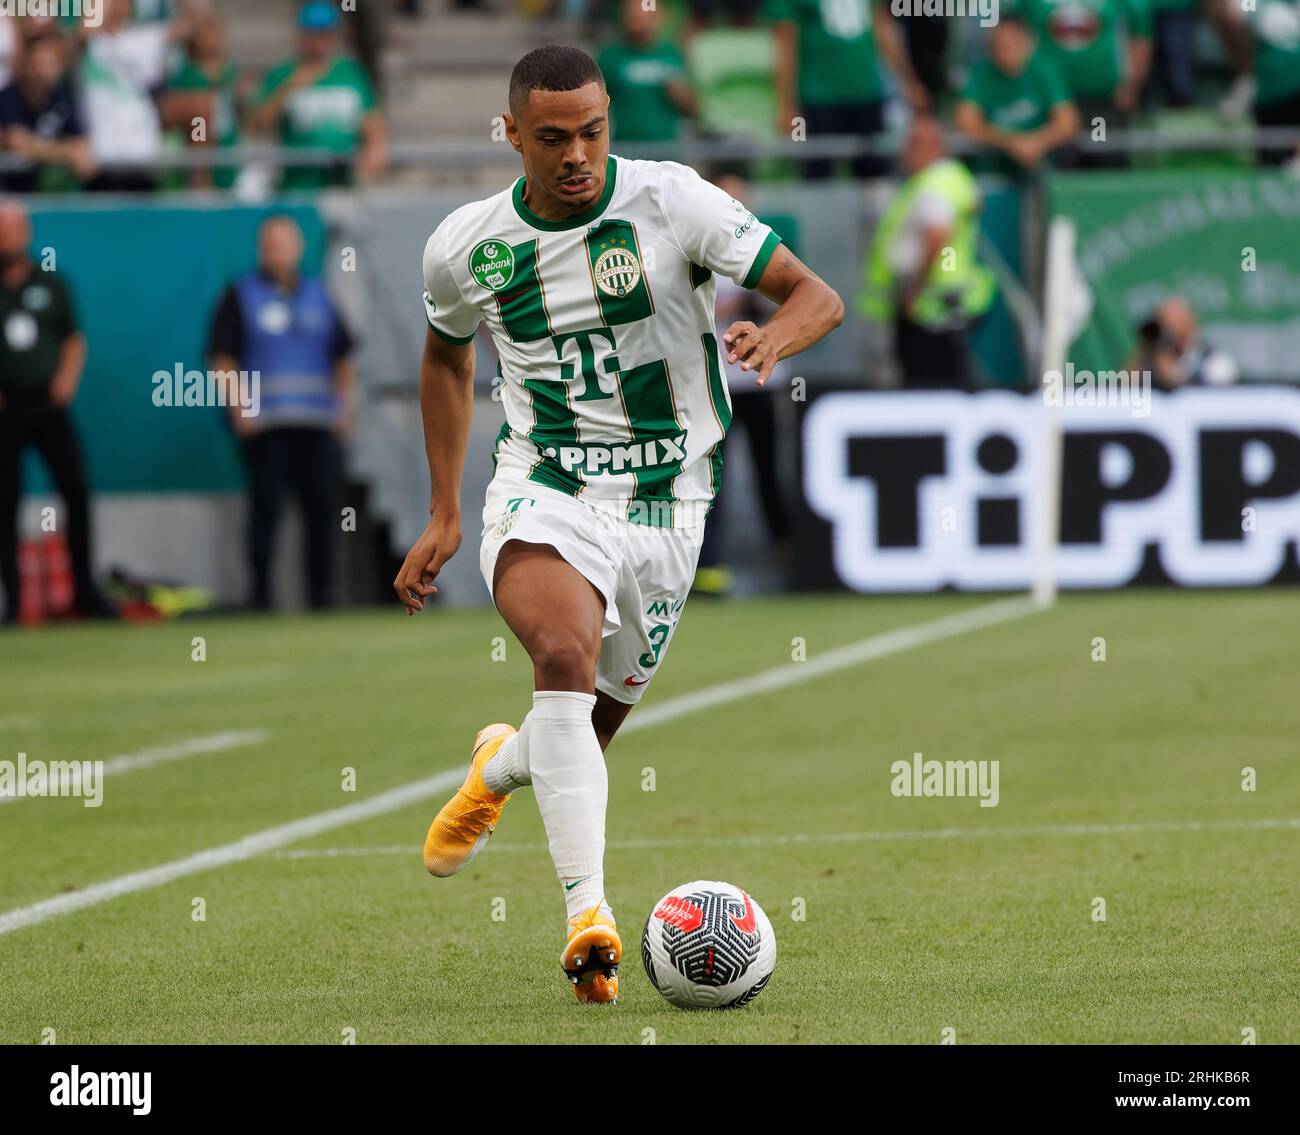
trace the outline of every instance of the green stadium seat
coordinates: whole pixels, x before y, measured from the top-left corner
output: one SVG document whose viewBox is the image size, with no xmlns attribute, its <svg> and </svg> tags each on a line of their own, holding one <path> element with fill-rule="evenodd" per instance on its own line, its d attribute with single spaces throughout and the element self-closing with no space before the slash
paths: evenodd
<svg viewBox="0 0 1300 1135">
<path fill-rule="evenodd" d="M 701 126 L 710 132 L 770 139 L 776 138 L 776 40 L 771 30 L 760 28 L 727 28 L 702 31 L 691 40 L 688 50 L 688 69 L 699 99 Z"/>
<path fill-rule="evenodd" d="M 1254 164 L 1254 153 L 1248 138 L 1252 123 L 1228 124 L 1211 109 L 1193 108 L 1160 110 L 1153 117 L 1150 127 L 1162 135 L 1173 137 L 1209 133 L 1222 133 L 1225 129 L 1241 135 L 1241 142 L 1228 147 L 1207 147 L 1203 149 L 1154 150 L 1148 153 L 1133 154 L 1135 168 L 1180 169 L 1194 168 L 1233 169 L 1251 168 Z"/>
</svg>

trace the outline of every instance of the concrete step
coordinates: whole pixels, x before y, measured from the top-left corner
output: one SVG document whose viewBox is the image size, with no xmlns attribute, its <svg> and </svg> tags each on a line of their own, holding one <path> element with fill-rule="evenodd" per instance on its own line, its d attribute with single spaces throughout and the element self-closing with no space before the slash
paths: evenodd
<svg viewBox="0 0 1300 1135">
<path fill-rule="evenodd" d="M 575 42 L 579 29 L 565 22 L 526 19 L 512 13 L 477 14 L 454 11 L 442 0 L 426 3 L 422 17 L 413 21 L 390 11 L 386 13 L 382 65 L 387 87 L 386 108 L 396 138 L 405 140 L 490 139 L 494 117 L 505 111 L 508 76 L 519 56 L 546 42 Z M 223 0 L 219 8 L 225 18 L 230 57 L 259 75 L 294 54 L 293 8 L 287 4 L 266 5 L 258 0 Z"/>
</svg>

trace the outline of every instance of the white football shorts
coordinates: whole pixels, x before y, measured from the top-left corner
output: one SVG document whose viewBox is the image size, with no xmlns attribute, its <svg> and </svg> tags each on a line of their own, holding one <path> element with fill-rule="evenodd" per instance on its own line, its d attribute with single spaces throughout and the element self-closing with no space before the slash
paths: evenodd
<svg viewBox="0 0 1300 1135">
<path fill-rule="evenodd" d="M 554 546 L 562 558 L 591 582 L 606 602 L 601 645 L 595 688 L 621 703 L 636 704 L 662 664 L 692 584 L 704 531 L 703 523 L 685 527 L 656 527 L 630 522 L 552 488 L 525 479 L 502 468 L 488 487 L 483 519 L 479 566 L 490 593 L 499 551 L 511 540 Z"/>
</svg>

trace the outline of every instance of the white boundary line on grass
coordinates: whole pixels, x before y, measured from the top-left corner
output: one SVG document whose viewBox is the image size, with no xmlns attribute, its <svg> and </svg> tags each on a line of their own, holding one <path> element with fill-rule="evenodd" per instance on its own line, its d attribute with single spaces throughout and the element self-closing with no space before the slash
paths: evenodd
<svg viewBox="0 0 1300 1135">
<path fill-rule="evenodd" d="M 230 730 L 210 735 L 190 738 L 173 744 L 156 746 L 131 754 L 122 754 L 105 760 L 103 770 L 105 776 L 149 767 L 190 757 L 263 742 L 270 738 L 270 732 L 260 729 L 250 730 Z M 10 793 L 0 793 L 0 804 L 24 798 Z M 71 773 L 59 778 L 61 782 L 71 780 Z"/>
<path fill-rule="evenodd" d="M 465 774 L 462 766 L 399 787 L 361 801 L 264 830 L 229 843 L 146 870 L 135 872 L 0 914 L 1 935 L 130 894 L 159 887 L 179 878 L 241 861 L 359 821 L 390 813 L 459 785 Z M 987 603 L 937 620 L 889 631 L 831 651 L 802 663 L 791 663 L 671 699 L 646 708 L 630 719 L 620 732 L 637 731 L 761 693 L 803 684 L 830 673 L 1021 617 L 1042 609 L 1026 596 Z"/>
<path fill-rule="evenodd" d="M 798 833 L 774 836 L 750 836 L 628 840 L 607 840 L 606 851 L 636 851 L 690 846 L 695 848 L 835 844 L 884 841 L 902 841 L 1010 837 L 1041 837 L 1251 830 L 1300 829 L 1300 817 L 1252 820 L 1164 821 L 1011 827 L 914 829 L 827 833 Z M 288 860 L 326 858 L 407 856 L 414 854 L 411 846 L 391 846 L 279 850 L 273 858 Z M 494 843 L 492 854 L 546 851 L 546 843 Z"/>
</svg>

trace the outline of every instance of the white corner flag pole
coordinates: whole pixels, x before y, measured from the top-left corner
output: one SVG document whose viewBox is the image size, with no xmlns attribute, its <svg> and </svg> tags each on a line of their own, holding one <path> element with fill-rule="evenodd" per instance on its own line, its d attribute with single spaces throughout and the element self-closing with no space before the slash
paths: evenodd
<svg viewBox="0 0 1300 1135">
<path fill-rule="evenodd" d="M 1047 398 L 1045 389 L 1054 381 L 1061 390 L 1069 346 L 1070 294 L 1073 283 L 1076 231 L 1073 221 L 1069 217 L 1057 216 L 1049 221 L 1045 267 L 1044 308 L 1040 388 L 1043 405 L 1043 473 L 1038 495 L 1035 560 L 1032 593 L 1034 603 L 1044 607 L 1052 605 L 1057 596 L 1056 555 L 1060 531 L 1063 431 L 1059 397 Z"/>
</svg>

